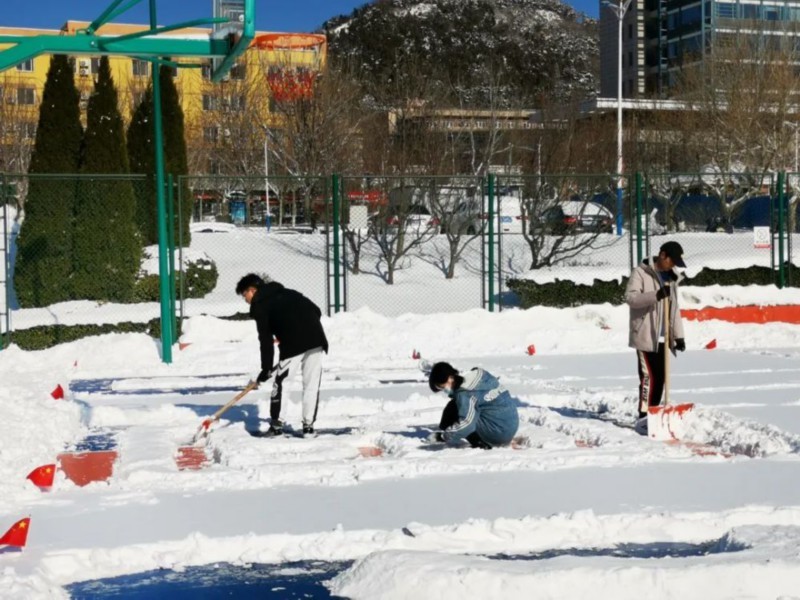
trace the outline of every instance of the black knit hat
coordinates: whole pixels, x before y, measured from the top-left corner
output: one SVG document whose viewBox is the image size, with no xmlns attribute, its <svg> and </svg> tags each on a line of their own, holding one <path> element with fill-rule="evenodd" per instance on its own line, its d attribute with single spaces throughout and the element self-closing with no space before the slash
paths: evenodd
<svg viewBox="0 0 800 600">
<path fill-rule="evenodd" d="M 432 368 L 429 377 L 429 383 L 430 389 L 434 392 L 439 392 L 441 387 L 447 382 L 450 376 L 458 377 L 459 372 L 447 362 L 436 362 Z"/>
</svg>

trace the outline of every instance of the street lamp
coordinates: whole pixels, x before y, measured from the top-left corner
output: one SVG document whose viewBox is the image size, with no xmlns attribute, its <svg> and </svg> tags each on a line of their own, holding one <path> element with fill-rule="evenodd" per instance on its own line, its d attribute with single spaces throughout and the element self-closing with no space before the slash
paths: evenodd
<svg viewBox="0 0 800 600">
<path fill-rule="evenodd" d="M 616 221 L 617 235 L 622 235 L 623 215 L 622 199 L 623 195 L 623 151 L 622 114 L 622 91 L 623 25 L 624 17 L 631 4 L 631 0 L 618 0 L 618 3 L 614 3 L 609 0 L 604 0 L 603 4 L 612 11 L 614 12 L 618 20 L 618 61 L 617 84 L 617 194 L 617 217 Z"/>
<path fill-rule="evenodd" d="M 269 161 L 268 157 L 269 149 L 268 143 L 269 135 L 269 127 L 262 125 L 265 134 L 263 148 L 264 146 L 264 160 L 265 182 L 265 192 L 266 212 L 265 217 L 266 223 L 270 223 L 271 219 L 269 193 Z"/>
</svg>

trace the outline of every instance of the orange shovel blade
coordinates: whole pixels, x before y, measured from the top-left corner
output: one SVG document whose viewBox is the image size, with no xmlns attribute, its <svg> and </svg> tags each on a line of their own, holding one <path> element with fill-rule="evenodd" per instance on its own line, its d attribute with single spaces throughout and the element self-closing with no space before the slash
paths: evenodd
<svg viewBox="0 0 800 600">
<path fill-rule="evenodd" d="M 176 464 L 180 470 L 198 470 L 204 467 L 209 461 L 204 447 L 192 446 L 180 446 L 176 458 Z"/>
<path fill-rule="evenodd" d="M 383 455 L 383 451 L 380 447 L 374 446 L 364 446 L 358 448 L 360 456 L 367 458 L 375 457 L 379 457 Z"/>
<path fill-rule="evenodd" d="M 688 403 L 684 404 L 677 404 L 665 406 L 657 406 L 648 408 L 648 437 L 661 441 L 676 440 L 680 440 L 684 438 L 687 422 L 687 416 L 694 410 L 694 404 Z"/>
</svg>

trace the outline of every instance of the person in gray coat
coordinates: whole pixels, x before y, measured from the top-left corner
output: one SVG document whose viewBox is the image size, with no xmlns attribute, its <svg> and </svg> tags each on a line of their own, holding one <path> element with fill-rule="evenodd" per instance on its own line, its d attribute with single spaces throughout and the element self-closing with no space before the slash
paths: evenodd
<svg viewBox="0 0 800 600">
<path fill-rule="evenodd" d="M 509 444 L 513 439 L 519 424 L 517 402 L 492 374 L 476 367 L 462 375 L 447 362 L 438 362 L 432 366 L 429 377 L 429 386 L 433 392 L 445 391 L 450 399 L 443 412 L 438 431 L 433 436 L 434 440 L 454 445 L 465 439 L 474 448 L 490 449 L 494 446 Z"/>
<path fill-rule="evenodd" d="M 645 433 L 647 408 L 660 405 L 663 393 L 665 377 L 665 322 L 664 313 L 665 299 L 669 299 L 669 352 L 685 351 L 684 330 L 679 308 L 678 285 L 683 276 L 675 271 L 676 267 L 685 268 L 682 246 L 674 241 L 669 241 L 661 246 L 658 256 L 646 259 L 633 270 L 625 291 L 625 299 L 630 309 L 629 332 L 629 346 L 636 350 L 639 376 L 639 394 L 637 431 Z"/>
</svg>

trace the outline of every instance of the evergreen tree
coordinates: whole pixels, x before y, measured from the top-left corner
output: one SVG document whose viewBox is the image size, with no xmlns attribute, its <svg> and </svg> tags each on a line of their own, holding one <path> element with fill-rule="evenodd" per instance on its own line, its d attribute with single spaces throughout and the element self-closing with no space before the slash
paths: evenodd
<svg viewBox="0 0 800 600">
<path fill-rule="evenodd" d="M 144 244 L 149 245 L 157 243 L 157 220 L 154 179 L 155 175 L 154 139 L 153 122 L 153 100 L 152 89 L 148 87 L 141 101 L 136 107 L 128 129 L 127 138 L 127 147 L 130 172 L 136 174 L 144 174 L 148 178 L 143 182 L 137 182 L 135 186 L 136 208 L 136 222 Z"/>
<path fill-rule="evenodd" d="M 161 86 L 163 124 L 164 133 L 165 173 L 173 175 L 176 188 L 174 194 L 174 211 L 176 222 L 175 233 L 175 244 L 181 239 L 184 246 L 189 246 L 190 236 L 189 226 L 193 204 L 188 184 L 185 179 L 179 180 L 179 176 L 184 176 L 188 174 L 188 161 L 185 134 L 184 115 L 182 109 L 178 92 L 172 77 L 173 69 L 162 66 L 159 73 Z M 177 187 L 178 181 L 182 181 L 180 193 Z M 178 206 L 178 202 L 182 202 L 182 207 Z"/>
<path fill-rule="evenodd" d="M 154 182 L 155 172 L 155 153 L 153 125 L 153 101 L 152 90 L 148 89 L 147 93 L 135 111 L 128 133 L 128 153 L 132 172 L 146 174 L 152 183 L 137 189 L 137 220 L 146 244 L 154 244 L 158 242 L 157 220 L 157 201 Z M 159 71 L 161 91 L 162 121 L 164 139 L 165 175 L 172 174 L 177 185 L 179 176 L 188 174 L 188 162 L 185 135 L 184 117 L 178 92 L 173 80 L 171 68 L 162 66 Z M 174 211 L 176 221 L 175 234 L 176 245 L 181 238 L 184 246 L 188 246 L 190 240 L 189 225 L 191 219 L 192 199 L 187 183 L 184 179 L 179 195 L 177 188 L 174 193 L 175 204 Z M 178 206 L 178 201 L 182 201 L 182 207 Z"/>
<path fill-rule="evenodd" d="M 75 298 L 102 300 L 129 301 L 133 295 L 133 290 L 141 259 L 141 245 L 135 221 L 135 200 L 130 179 L 126 177 L 80 179 L 75 205 L 75 215 L 72 286 Z M 88 105 L 83 158 L 81 168 L 82 173 L 94 175 L 127 175 L 129 171 L 123 122 L 118 105 L 118 96 L 111 73 L 108 58 L 104 56 L 100 62 L 97 81 Z"/>
<path fill-rule="evenodd" d="M 70 280 L 72 268 L 72 235 L 75 195 L 75 179 L 70 177 L 54 179 L 42 177 L 43 173 L 68 175 L 78 173 L 83 132 L 80 120 L 79 95 L 75 85 L 72 62 L 64 55 L 53 55 L 43 91 L 35 142 L 29 168 L 30 182 L 24 206 L 25 216 L 18 241 L 18 253 L 15 266 L 15 288 L 20 305 L 24 307 L 46 306 L 53 303 L 70 299 Z"/>
</svg>

